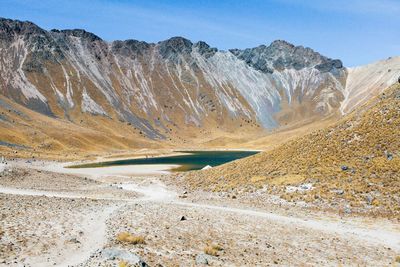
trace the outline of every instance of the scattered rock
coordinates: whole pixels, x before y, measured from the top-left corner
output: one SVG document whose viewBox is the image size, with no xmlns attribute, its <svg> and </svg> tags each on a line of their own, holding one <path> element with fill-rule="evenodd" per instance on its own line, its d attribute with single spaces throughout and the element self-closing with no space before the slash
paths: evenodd
<svg viewBox="0 0 400 267">
<path fill-rule="evenodd" d="M 184 216 L 183 215 L 180 219 L 180 221 L 184 221 L 188 219 Z"/>
<path fill-rule="evenodd" d="M 312 189 L 313 187 L 314 186 L 310 183 L 304 183 L 306 184 L 302 184 L 299 186 L 301 190 L 307 191 Z"/>
<path fill-rule="evenodd" d="M 393 158 L 393 154 L 389 152 L 385 151 L 385 153 L 387 160 L 392 160 Z"/>
<path fill-rule="evenodd" d="M 344 190 L 342 189 L 333 189 L 335 190 L 331 190 L 331 192 L 336 193 L 338 195 L 343 195 L 344 194 Z"/>
<path fill-rule="evenodd" d="M 181 194 L 183 195 L 179 195 L 179 198 L 187 198 L 187 196 L 188 192 L 186 191 L 185 191 Z"/>
<path fill-rule="evenodd" d="M 344 165 L 342 165 L 341 168 L 342 171 L 347 171 L 349 169 L 348 166 Z"/>
<path fill-rule="evenodd" d="M 196 265 L 208 265 L 209 263 L 208 258 L 210 257 L 203 253 L 197 255 L 195 261 L 196 261 Z"/>
<path fill-rule="evenodd" d="M 213 168 L 209 165 L 206 166 L 201 169 L 204 170 L 210 169 Z"/>
<path fill-rule="evenodd" d="M 367 195 L 365 198 L 366 201 L 368 205 L 372 205 L 373 201 L 374 201 L 374 197 L 370 195 Z"/>
<path fill-rule="evenodd" d="M 80 242 L 80 241 L 75 238 L 72 238 L 68 240 L 68 242 L 77 244 L 82 242 Z"/>
<path fill-rule="evenodd" d="M 141 267 L 146 267 L 148 266 L 145 262 L 141 260 L 139 256 L 133 253 L 123 250 L 112 248 L 108 248 L 110 249 L 104 249 L 100 252 L 104 258 L 108 260 L 113 260 L 117 259 L 125 261 L 130 264 L 135 265 L 137 265 Z"/>
<path fill-rule="evenodd" d="M 313 184 L 309 183 L 304 183 L 306 184 L 302 184 L 298 186 L 287 186 L 286 188 L 286 192 L 289 193 L 297 192 L 300 191 L 298 192 L 308 191 L 313 189 Z"/>
<path fill-rule="evenodd" d="M 344 211 L 346 214 L 351 214 L 351 210 L 350 207 L 346 207 L 345 206 Z"/>
</svg>

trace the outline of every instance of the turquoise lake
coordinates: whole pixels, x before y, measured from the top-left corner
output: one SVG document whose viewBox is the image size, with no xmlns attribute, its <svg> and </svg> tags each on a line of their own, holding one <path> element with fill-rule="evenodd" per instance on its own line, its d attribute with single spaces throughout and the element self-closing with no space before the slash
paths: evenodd
<svg viewBox="0 0 400 267">
<path fill-rule="evenodd" d="M 247 157 L 258 153 L 258 151 L 176 151 L 185 154 L 180 155 L 156 157 L 129 159 L 102 162 L 70 166 L 70 168 L 91 168 L 126 165 L 151 165 L 156 164 L 177 165 L 182 166 L 172 170 L 175 171 L 181 171 L 198 170 L 203 168 L 208 165 L 213 167 L 235 160 Z"/>
</svg>

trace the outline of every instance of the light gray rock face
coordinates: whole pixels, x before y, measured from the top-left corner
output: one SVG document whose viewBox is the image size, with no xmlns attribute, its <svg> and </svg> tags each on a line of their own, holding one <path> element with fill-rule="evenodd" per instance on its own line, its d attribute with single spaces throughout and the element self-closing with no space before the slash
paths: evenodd
<svg viewBox="0 0 400 267">
<path fill-rule="evenodd" d="M 140 257 L 133 253 L 127 251 L 114 248 L 110 248 L 108 249 L 103 249 L 101 252 L 102 257 L 107 260 L 120 260 L 124 261 L 133 266 L 143 267 L 147 267 L 148 266 L 145 262 L 140 259 Z"/>
<path fill-rule="evenodd" d="M 341 60 L 333 60 L 323 56 L 309 48 L 305 48 L 301 46 L 295 46 L 285 41 L 278 40 L 275 41 L 269 46 L 262 45 L 255 48 L 250 48 L 243 50 L 235 49 L 229 50 L 237 57 L 256 69 L 266 73 L 272 73 L 275 71 L 282 71 L 285 69 L 291 69 L 300 70 L 309 67 L 313 67 L 322 72 L 339 71 L 343 71 L 343 66 Z"/>
<path fill-rule="evenodd" d="M 0 93 L 5 96 L 36 111 L 49 116 L 73 118 L 75 111 L 127 122 L 152 139 L 163 139 L 168 125 L 203 127 L 206 120 L 213 120 L 222 126 L 240 125 L 242 121 L 250 121 L 267 128 L 279 127 L 284 122 L 297 122 L 302 119 L 296 109 L 300 106 L 304 117 L 325 116 L 337 110 L 343 97 L 343 87 L 346 73 L 340 60 L 331 60 L 308 48 L 293 45 L 283 41 L 275 41 L 271 45 L 242 50 L 220 51 L 201 41 L 194 43 L 182 37 L 174 37 L 156 44 L 133 40 L 106 42 L 96 35 L 80 29 L 45 31 L 32 23 L 0 18 L 0 68 L 2 72 Z"/>
<path fill-rule="evenodd" d="M 195 261 L 196 265 L 208 265 L 209 263 L 209 256 L 203 253 L 197 255 Z"/>
</svg>

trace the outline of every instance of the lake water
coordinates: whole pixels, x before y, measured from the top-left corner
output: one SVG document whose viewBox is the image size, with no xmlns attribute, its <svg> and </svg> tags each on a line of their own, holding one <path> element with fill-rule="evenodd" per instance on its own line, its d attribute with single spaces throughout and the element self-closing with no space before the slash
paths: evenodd
<svg viewBox="0 0 400 267">
<path fill-rule="evenodd" d="M 259 153 L 256 151 L 192 151 L 188 152 L 184 151 L 177 151 L 185 154 L 181 155 L 156 157 L 129 159 L 110 161 L 71 166 L 69 168 L 91 168 L 115 166 L 128 165 L 152 165 L 154 164 L 179 165 L 181 166 L 172 170 L 173 171 L 181 171 L 198 170 L 203 168 L 208 165 L 213 167 L 238 159 L 250 156 Z"/>
</svg>

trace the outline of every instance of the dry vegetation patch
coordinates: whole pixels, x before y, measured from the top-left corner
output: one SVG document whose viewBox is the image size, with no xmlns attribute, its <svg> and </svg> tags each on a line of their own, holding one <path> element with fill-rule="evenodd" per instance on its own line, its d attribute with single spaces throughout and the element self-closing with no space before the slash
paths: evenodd
<svg viewBox="0 0 400 267">
<path fill-rule="evenodd" d="M 219 256 L 219 253 L 223 250 L 222 246 L 221 246 L 217 244 L 210 244 L 205 247 L 203 251 L 205 252 L 203 253 L 213 256 Z"/>
<path fill-rule="evenodd" d="M 241 188 L 266 188 L 269 193 L 280 195 L 291 201 L 321 202 L 334 204 L 344 202 L 353 207 L 361 209 L 366 209 L 379 215 L 400 216 L 400 100 L 400 85 L 394 85 L 362 107 L 345 117 L 335 125 L 292 140 L 272 150 L 218 167 L 207 170 L 188 173 L 185 177 L 189 185 L 194 189 L 201 188 L 213 191 L 229 191 Z M 313 190 L 286 192 L 287 186 L 300 186 L 305 183 L 313 184 Z"/>
<path fill-rule="evenodd" d="M 118 242 L 125 243 L 136 245 L 137 244 L 145 244 L 145 238 L 142 236 L 136 236 L 131 234 L 127 232 L 121 232 L 123 233 L 119 233 L 116 238 Z"/>
</svg>

